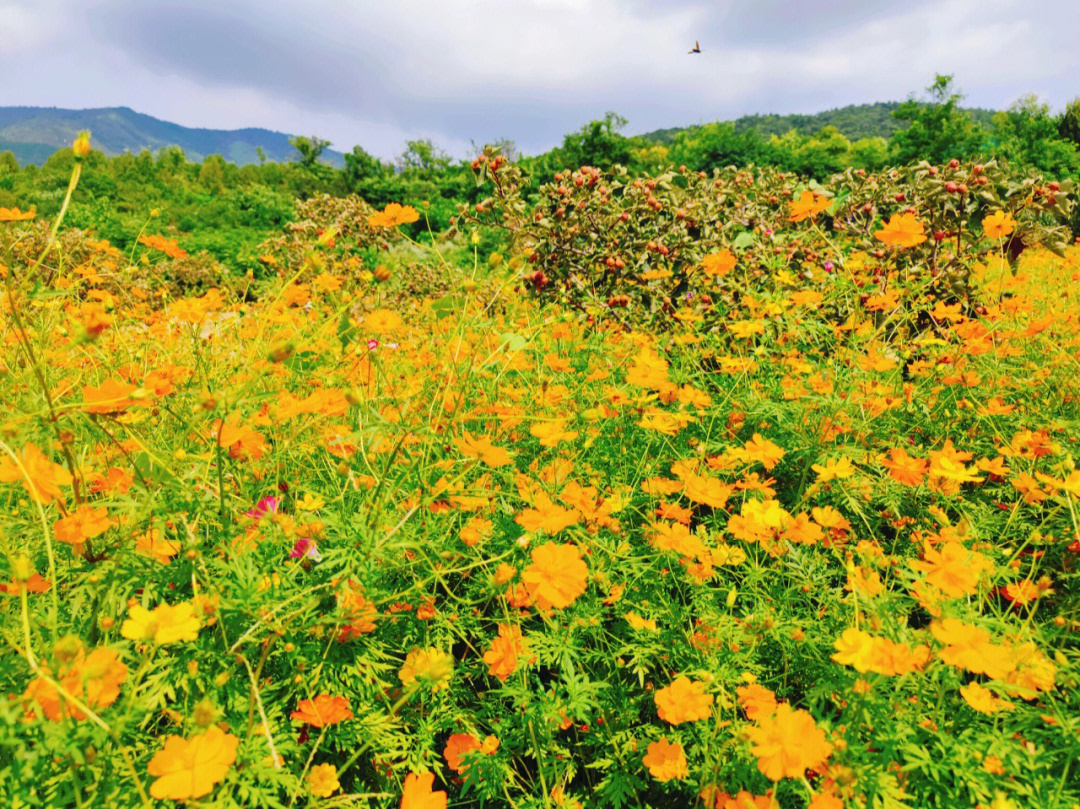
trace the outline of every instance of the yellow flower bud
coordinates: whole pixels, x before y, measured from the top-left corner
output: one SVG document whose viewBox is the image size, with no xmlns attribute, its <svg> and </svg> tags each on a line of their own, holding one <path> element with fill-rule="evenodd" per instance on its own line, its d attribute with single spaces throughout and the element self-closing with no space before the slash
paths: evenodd
<svg viewBox="0 0 1080 809">
<path fill-rule="evenodd" d="M 90 133 L 87 131 L 81 131 L 73 142 L 72 147 L 73 152 L 76 158 L 81 160 L 87 156 L 91 151 L 90 140 Z"/>
</svg>

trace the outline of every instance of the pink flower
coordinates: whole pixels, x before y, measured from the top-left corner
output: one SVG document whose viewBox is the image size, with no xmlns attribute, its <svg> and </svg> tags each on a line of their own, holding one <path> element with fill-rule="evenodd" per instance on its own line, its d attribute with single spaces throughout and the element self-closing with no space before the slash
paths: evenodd
<svg viewBox="0 0 1080 809">
<path fill-rule="evenodd" d="M 306 538 L 302 538 L 297 540 L 289 554 L 289 558 L 308 558 L 316 562 L 322 561 L 322 557 L 317 548 L 316 541 Z"/>
<path fill-rule="evenodd" d="M 379 344 L 378 340 L 372 338 L 368 340 L 367 345 L 369 350 L 375 350 Z"/>
<path fill-rule="evenodd" d="M 256 520 L 259 520 L 266 516 L 276 514 L 279 509 L 279 500 L 273 496 L 266 496 L 259 500 L 255 507 L 246 512 L 247 516 L 251 517 Z"/>
</svg>

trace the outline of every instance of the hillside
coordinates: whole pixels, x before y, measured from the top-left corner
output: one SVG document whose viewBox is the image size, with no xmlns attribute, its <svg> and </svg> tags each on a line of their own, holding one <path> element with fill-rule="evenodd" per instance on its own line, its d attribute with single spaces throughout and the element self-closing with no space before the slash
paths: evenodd
<svg viewBox="0 0 1080 809">
<path fill-rule="evenodd" d="M 269 161 L 282 162 L 293 159 L 296 153 L 288 141 L 290 135 L 261 128 L 230 130 L 191 128 L 158 119 L 123 107 L 80 110 L 38 107 L 0 107 L 0 151 L 11 150 L 21 164 L 42 164 L 56 149 L 68 147 L 79 130 L 92 131 L 94 146 L 109 155 L 175 146 L 182 148 L 191 161 L 200 161 L 210 154 L 220 154 L 228 161 L 241 165 L 257 162 L 257 147 L 262 147 Z M 340 152 L 328 150 L 323 155 L 324 161 L 339 167 L 344 163 Z"/>
<path fill-rule="evenodd" d="M 853 141 L 868 137 L 882 137 L 887 139 L 904 124 L 892 117 L 892 112 L 899 106 L 899 102 L 879 102 L 872 104 L 850 105 L 813 114 L 761 114 L 742 116 L 734 121 L 736 132 L 752 130 L 767 138 L 773 135 L 781 135 L 793 128 L 803 134 L 812 134 L 830 125 L 835 126 L 844 136 Z M 641 135 L 645 139 L 660 143 L 671 143 L 678 133 L 694 127 L 677 127 L 657 130 Z M 994 110 L 971 108 L 966 111 L 980 123 L 990 126 Z"/>
</svg>

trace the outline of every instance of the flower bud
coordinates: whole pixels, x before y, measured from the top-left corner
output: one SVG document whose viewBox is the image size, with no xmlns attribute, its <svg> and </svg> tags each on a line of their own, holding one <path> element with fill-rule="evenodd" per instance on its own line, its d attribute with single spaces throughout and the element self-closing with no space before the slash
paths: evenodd
<svg viewBox="0 0 1080 809">
<path fill-rule="evenodd" d="M 81 131 L 73 142 L 72 147 L 73 152 L 76 158 L 80 160 L 86 157 L 91 152 L 90 139 L 90 133 L 87 131 Z"/>
</svg>

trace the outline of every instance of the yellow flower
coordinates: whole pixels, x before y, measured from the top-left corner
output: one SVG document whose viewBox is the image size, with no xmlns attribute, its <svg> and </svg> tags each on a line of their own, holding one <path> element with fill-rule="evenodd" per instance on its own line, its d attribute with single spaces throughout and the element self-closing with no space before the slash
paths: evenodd
<svg viewBox="0 0 1080 809">
<path fill-rule="evenodd" d="M 337 777 L 337 771 L 335 766 L 331 764 L 321 764 L 312 767 L 305 779 L 308 790 L 314 797 L 326 798 L 331 796 L 340 786 Z"/>
<path fill-rule="evenodd" d="M 852 477 L 856 471 L 849 458 L 845 457 L 828 459 L 824 465 L 818 464 L 813 464 L 811 468 L 817 473 L 817 481 L 820 483 L 828 482 L 834 480 L 840 480 Z"/>
<path fill-rule="evenodd" d="M 1011 213 L 1004 212 L 999 210 L 982 219 L 982 228 L 985 236 L 992 239 L 997 239 L 1011 234 L 1015 230 L 1016 222 Z"/>
<path fill-rule="evenodd" d="M 960 688 L 961 695 L 966 703 L 975 711 L 986 714 L 993 714 L 1003 710 L 1010 710 L 1015 707 L 1009 702 L 999 698 L 991 691 L 975 682 L 972 682 Z"/>
<path fill-rule="evenodd" d="M 176 605 L 160 604 L 151 611 L 139 605 L 133 606 L 129 612 L 130 617 L 122 624 L 121 633 L 124 638 L 139 641 L 148 641 L 162 646 L 180 641 L 195 641 L 201 625 L 192 602 L 182 602 Z"/>
<path fill-rule="evenodd" d="M 415 683 L 428 686 L 434 691 L 448 688 L 453 668 L 453 660 L 452 655 L 434 648 L 430 647 L 425 649 L 416 649 L 408 653 L 405 661 L 399 672 L 399 678 L 404 685 L 409 686 Z"/>
<path fill-rule="evenodd" d="M 212 725 L 205 733 L 198 734 L 187 740 L 177 735 L 169 736 L 162 750 L 155 755 L 148 766 L 147 773 L 158 778 L 150 787 L 151 796 L 159 800 L 187 801 L 202 797 L 210 793 L 214 785 L 222 781 L 235 760 L 239 739 Z"/>
<path fill-rule="evenodd" d="M 377 212 L 369 216 L 367 222 L 370 227 L 389 228 L 418 221 L 420 214 L 411 206 L 403 206 L 398 203 L 389 203 L 382 212 Z"/>
</svg>

